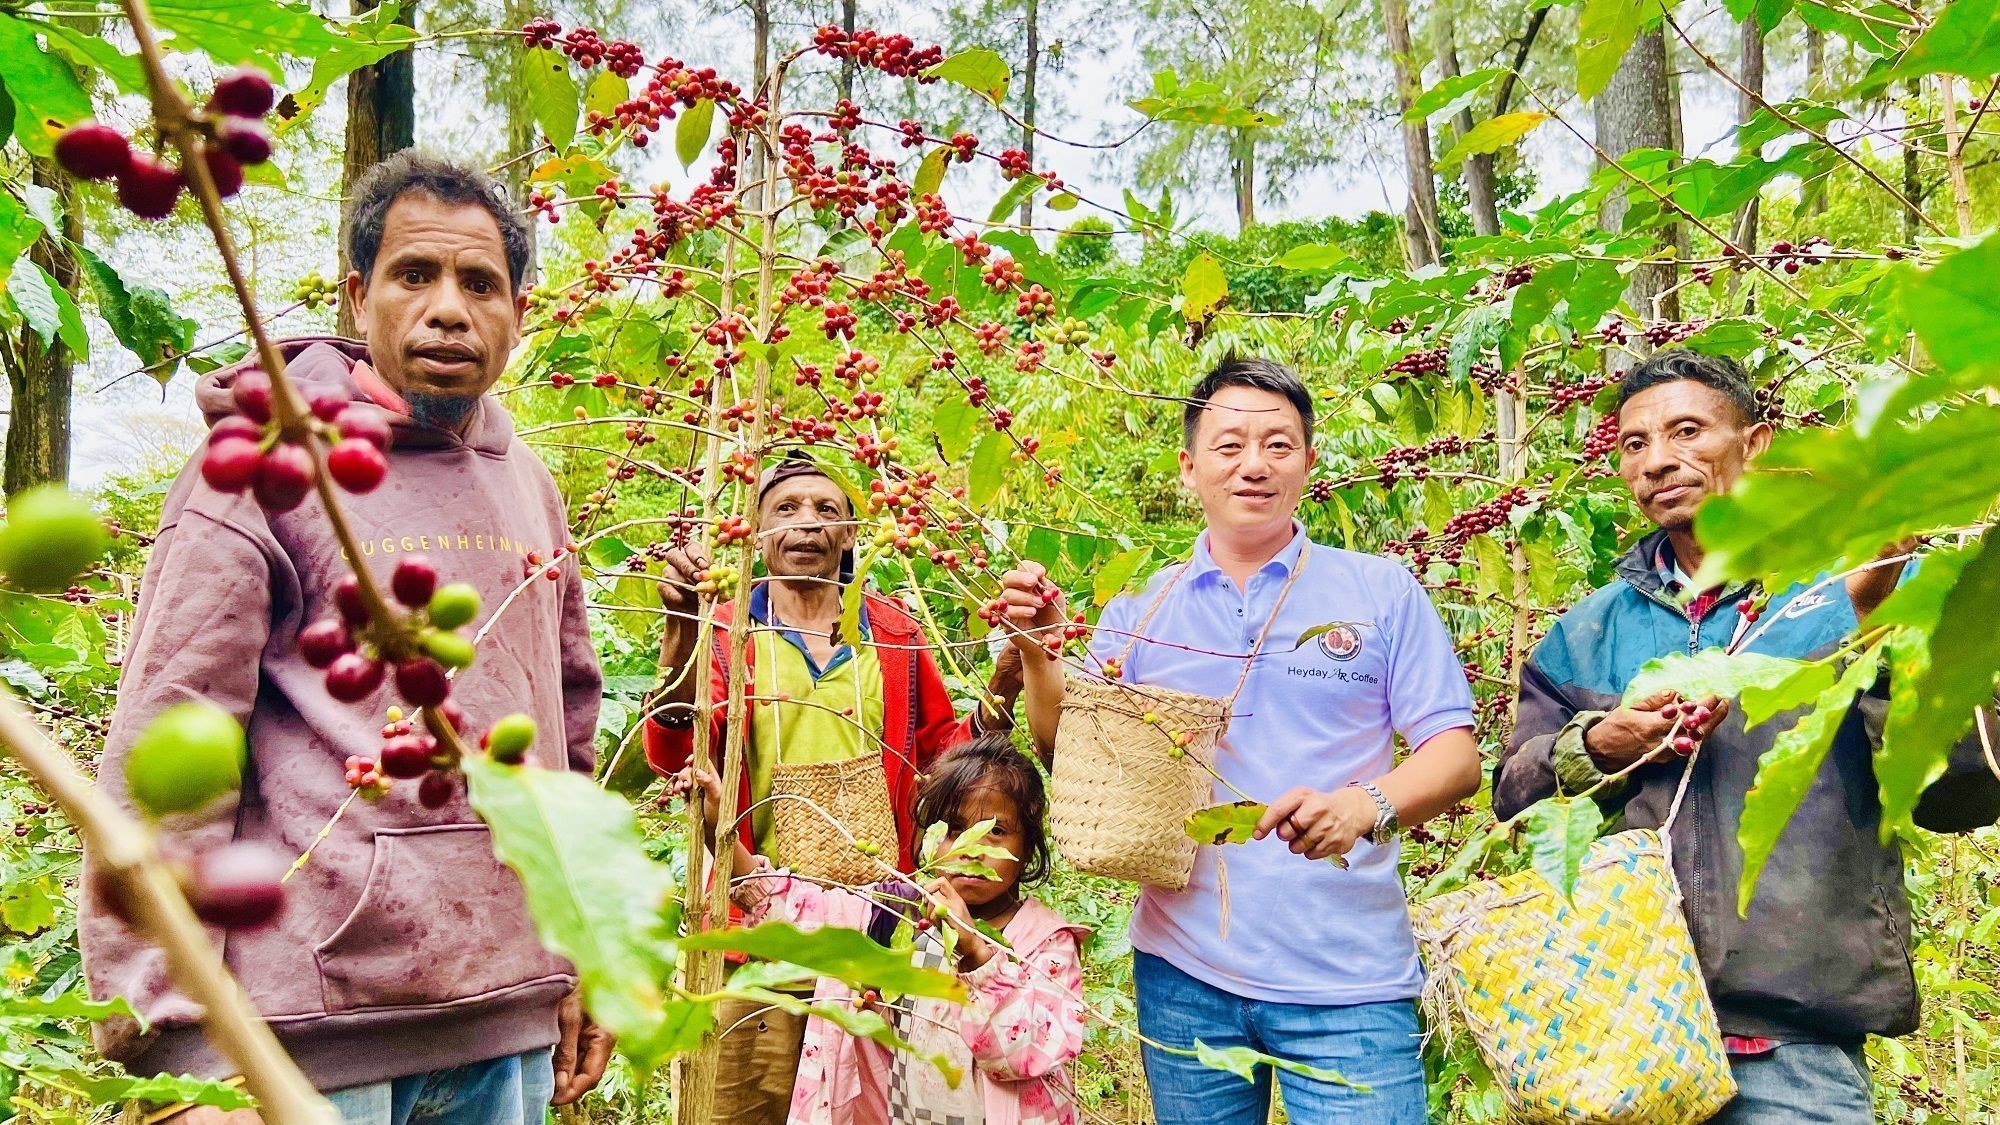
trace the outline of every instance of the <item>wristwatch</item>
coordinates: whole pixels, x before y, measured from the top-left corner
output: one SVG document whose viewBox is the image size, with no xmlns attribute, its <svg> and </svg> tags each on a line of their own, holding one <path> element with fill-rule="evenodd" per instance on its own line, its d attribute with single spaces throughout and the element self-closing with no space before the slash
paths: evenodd
<svg viewBox="0 0 2000 1125">
<path fill-rule="evenodd" d="M 1356 781 L 1349 784 L 1363 790 L 1374 802 L 1378 811 L 1376 823 L 1366 838 L 1375 845 L 1386 845 L 1393 840 L 1399 829 L 1397 811 L 1376 785 L 1365 781 Z"/>
</svg>

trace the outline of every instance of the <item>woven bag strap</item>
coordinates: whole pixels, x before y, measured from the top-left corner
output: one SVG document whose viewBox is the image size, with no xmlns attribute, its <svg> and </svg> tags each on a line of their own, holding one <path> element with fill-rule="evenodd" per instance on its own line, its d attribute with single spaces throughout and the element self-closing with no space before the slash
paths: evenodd
<svg viewBox="0 0 2000 1125">
<path fill-rule="evenodd" d="M 1234 702 L 1242 690 L 1295 583 L 1310 561 L 1312 544 L 1308 539 L 1303 545 L 1297 565 L 1293 567 L 1249 653 L 1236 683 L 1225 700 L 1225 709 Z M 1120 665 L 1127 664 L 1138 642 L 1143 638 L 1147 627 L 1162 606 L 1168 594 L 1185 574 L 1190 564 L 1179 564 L 1180 569 L 1170 578 L 1134 627 L 1119 660 Z"/>
<path fill-rule="evenodd" d="M 1669 836 L 1672 827 L 1677 818 L 1689 789 L 1697 761 L 1704 744 L 1698 740 L 1694 749 L 1688 757 L 1668 812 L 1658 831 L 1664 846 L 1670 847 Z"/>
</svg>

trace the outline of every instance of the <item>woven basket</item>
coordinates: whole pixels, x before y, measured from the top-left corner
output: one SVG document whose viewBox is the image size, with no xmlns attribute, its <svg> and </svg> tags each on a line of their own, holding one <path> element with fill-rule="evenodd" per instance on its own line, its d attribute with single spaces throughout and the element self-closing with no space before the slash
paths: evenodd
<svg viewBox="0 0 2000 1125">
<path fill-rule="evenodd" d="M 855 838 L 877 844 L 885 854 L 893 856 L 897 838 L 883 763 L 879 754 L 867 753 L 841 761 L 773 764 L 771 784 L 775 861 L 801 875 L 855 885 L 870 883 L 882 877 L 882 871 L 869 857 L 862 855 L 827 817 L 831 816 Z"/>
<path fill-rule="evenodd" d="M 1150 687 L 1136 688 L 1078 675 L 1067 676 L 1054 755 L 1050 813 L 1051 832 L 1059 851 L 1075 868 L 1089 873 L 1178 891 L 1188 884 L 1198 844 L 1182 830 L 1187 815 L 1210 803 L 1212 763 L 1218 738 L 1227 721 L 1227 702 L 1213 697 Z M 1175 733 L 1186 732 L 1192 740 L 1176 754 Z M 1155 724 L 1143 721 L 1148 709 L 1156 715 Z"/>
<path fill-rule="evenodd" d="M 1692 1125 L 1710 1118 L 1735 1096 L 1736 1090 L 1665 848 L 1654 831 L 1624 831 L 1594 842 L 1568 903 L 1542 876 L 1530 870 L 1443 895 L 1413 907 L 1413 925 L 1431 974 L 1424 1001 L 1434 1028 L 1446 1027 L 1454 1010 L 1463 1020 L 1480 1054 L 1500 1082 L 1509 1121 L 1525 1125 Z"/>
</svg>

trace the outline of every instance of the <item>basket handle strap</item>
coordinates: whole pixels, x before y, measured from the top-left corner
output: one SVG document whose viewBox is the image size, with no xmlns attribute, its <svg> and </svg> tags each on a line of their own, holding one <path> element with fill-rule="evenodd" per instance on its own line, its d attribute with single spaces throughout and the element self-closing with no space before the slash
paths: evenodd
<svg viewBox="0 0 2000 1125">
<path fill-rule="evenodd" d="M 1309 563 L 1311 555 L 1311 543 L 1308 539 L 1303 546 L 1297 565 L 1293 567 L 1276 600 L 1248 656 L 1244 661 L 1242 670 L 1236 683 L 1225 701 L 1225 711 L 1232 706 L 1244 687 L 1256 660 L 1259 656 L 1294 585 Z"/>
<path fill-rule="evenodd" d="M 1177 565 L 1176 572 L 1161 589 L 1140 619 L 1135 625 L 1119 658 L 1120 665 L 1127 664 L 1138 642 L 1144 636 L 1145 630 L 1164 603 L 1168 595 L 1188 569 L 1189 564 L 1184 562 Z"/>
<path fill-rule="evenodd" d="M 1664 846 L 1670 847 L 1669 838 L 1670 831 L 1678 816 L 1688 791 L 1703 744 L 1698 740 L 1694 749 L 1688 757 L 1668 812 L 1658 831 Z"/>
</svg>

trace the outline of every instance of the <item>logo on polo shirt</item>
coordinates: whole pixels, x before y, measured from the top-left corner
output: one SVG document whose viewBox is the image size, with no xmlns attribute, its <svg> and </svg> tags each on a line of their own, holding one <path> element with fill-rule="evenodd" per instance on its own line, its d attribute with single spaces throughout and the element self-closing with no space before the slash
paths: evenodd
<svg viewBox="0 0 2000 1125">
<path fill-rule="evenodd" d="M 1332 626 L 1317 638 L 1319 645 L 1325 654 L 1336 661 L 1350 661 L 1360 655 L 1363 645 L 1359 631 L 1353 625 L 1338 624 Z"/>
</svg>

